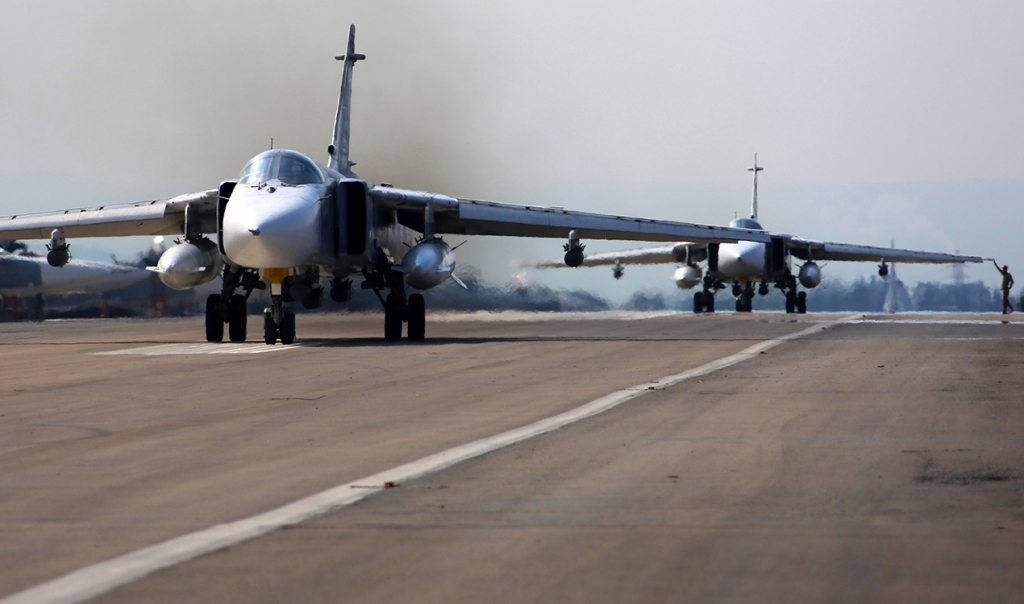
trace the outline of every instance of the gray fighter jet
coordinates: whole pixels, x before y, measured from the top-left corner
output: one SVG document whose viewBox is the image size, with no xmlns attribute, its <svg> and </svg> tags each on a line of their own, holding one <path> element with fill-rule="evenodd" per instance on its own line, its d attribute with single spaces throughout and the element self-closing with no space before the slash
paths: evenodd
<svg viewBox="0 0 1024 604">
<path fill-rule="evenodd" d="M 0 241 L 0 297 L 5 299 L 28 298 L 35 317 L 42 319 L 42 296 L 51 294 L 103 292 L 123 288 L 145 279 L 148 275 L 146 271 L 135 267 L 119 264 L 78 260 L 72 260 L 60 268 L 53 267 L 42 257 L 22 253 L 25 249 L 22 244 L 11 241 Z"/>
<path fill-rule="evenodd" d="M 771 285 L 783 291 L 786 297 L 786 313 L 806 313 L 806 292 L 798 290 L 798 284 L 808 289 L 818 287 L 823 276 L 818 261 L 879 262 L 878 274 L 884 278 L 889 272 L 889 262 L 945 264 L 981 263 L 982 257 L 809 240 L 784 233 L 764 231 L 758 219 L 757 196 L 757 175 L 764 167 L 758 166 L 755 154 L 754 166 L 747 170 L 753 172 L 751 216 L 737 218 L 730 222 L 730 227 L 752 229 L 766 234 L 767 242 L 743 241 L 728 244 L 682 241 L 666 246 L 625 250 L 592 255 L 585 258 L 579 266 L 612 266 L 615 279 L 622 278 L 626 264 L 679 264 L 672 278 L 680 289 L 702 288 L 694 294 L 694 313 L 715 312 L 715 293 L 731 284 L 737 312 L 748 312 L 752 310 L 755 287 L 759 295 L 768 295 Z M 529 264 L 537 268 L 560 268 L 568 265 L 562 260 L 551 259 Z M 803 261 L 799 268 L 793 267 L 793 258 Z M 700 262 L 706 262 L 706 269 L 701 269 Z"/>
<path fill-rule="evenodd" d="M 762 231 L 567 211 L 563 209 L 482 201 L 372 184 L 358 178 L 349 159 L 350 113 L 353 65 L 366 57 L 354 51 L 355 26 L 350 27 L 346 54 L 335 57 L 344 62 L 340 97 L 326 167 L 297 151 L 269 150 L 248 161 L 238 179 L 222 182 L 217 188 L 164 200 L 0 218 L 0 238 L 50 238 L 48 260 L 52 266 L 64 266 L 70 258 L 68 238 L 140 235 L 181 235 L 181 241 L 163 253 L 155 269 L 170 288 L 191 288 L 222 276 L 222 293 L 209 295 L 206 308 L 206 339 L 222 341 L 226 323 L 231 341 L 246 340 L 246 301 L 254 289 L 270 287 L 271 303 L 264 313 L 264 341 L 290 343 L 295 339 L 295 316 L 287 304 L 295 300 L 312 309 L 322 302 L 321 277 L 331 277 L 330 297 L 341 302 L 349 298 L 354 278 L 362 278 L 361 287 L 373 291 L 385 308 L 385 339 L 400 340 L 405 322 L 411 341 L 425 338 L 424 297 L 407 289 L 427 290 L 455 277 L 455 251 L 440 237 L 444 234 L 567 238 L 565 262 L 578 265 L 584 260 L 582 238 L 658 241 L 686 240 L 710 244 L 744 241 L 769 242 L 769 236 Z"/>
</svg>

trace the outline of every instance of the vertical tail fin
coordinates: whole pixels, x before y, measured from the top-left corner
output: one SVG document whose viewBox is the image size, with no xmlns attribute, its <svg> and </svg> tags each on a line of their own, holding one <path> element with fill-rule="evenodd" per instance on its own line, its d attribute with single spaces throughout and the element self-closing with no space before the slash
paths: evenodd
<svg viewBox="0 0 1024 604">
<path fill-rule="evenodd" d="M 330 155 L 329 167 L 349 177 L 355 176 L 350 169 L 355 164 L 349 160 L 350 118 L 350 110 L 353 66 L 357 61 L 365 59 L 365 55 L 355 53 L 354 47 L 355 41 L 355 24 L 350 25 L 347 49 L 345 55 L 338 55 L 334 58 L 345 62 L 335 124 L 333 141 L 328 150 Z"/>
<path fill-rule="evenodd" d="M 757 154 L 755 153 L 754 165 L 747 170 L 753 172 L 753 184 L 752 199 L 751 218 L 758 221 L 757 192 L 757 173 L 765 168 L 757 166 Z"/>
</svg>

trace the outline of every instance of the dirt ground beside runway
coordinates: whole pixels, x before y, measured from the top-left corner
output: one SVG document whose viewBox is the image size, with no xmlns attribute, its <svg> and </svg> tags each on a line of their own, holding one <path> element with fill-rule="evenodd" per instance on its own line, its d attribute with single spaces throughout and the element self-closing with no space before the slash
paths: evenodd
<svg viewBox="0 0 1024 604">
<path fill-rule="evenodd" d="M 349 509 L 176 567 L 113 592 L 99 601 L 751 601 L 1009 601 L 1022 598 L 1024 430 L 1024 324 L 906 323 L 852 323 L 784 346 L 728 370 L 642 397 L 608 413 L 373 497 Z M 316 316 L 299 325 L 312 346 L 252 355 L 97 356 L 91 353 L 195 340 L 200 322 L 69 322 L 1 332 L 5 356 L 0 431 L 0 594 L 9 594 L 89 564 L 218 522 L 249 516 L 340 483 L 575 407 L 613 390 L 684 370 L 807 326 L 780 314 L 638 317 L 606 315 L 595 320 L 468 318 L 432 323 L 426 345 L 383 345 L 376 316 Z"/>
</svg>

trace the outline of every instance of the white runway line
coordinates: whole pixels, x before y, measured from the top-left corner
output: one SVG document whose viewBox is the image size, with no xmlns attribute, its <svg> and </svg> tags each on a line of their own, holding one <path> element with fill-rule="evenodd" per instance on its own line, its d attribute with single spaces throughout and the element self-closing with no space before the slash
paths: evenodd
<svg viewBox="0 0 1024 604">
<path fill-rule="evenodd" d="M 913 319 L 856 319 L 847 321 L 852 324 L 897 324 L 944 325 L 1011 325 L 1024 326 L 1024 322 L 1006 321 L 995 319 L 987 320 L 965 319 L 923 319 L 919 320 Z"/>
<path fill-rule="evenodd" d="M 684 313 L 680 311 L 585 311 L 556 312 L 532 311 L 503 311 L 497 312 L 481 311 L 471 312 L 435 312 L 430 314 L 430 321 L 443 323 L 452 322 L 483 322 L 504 323 L 566 321 L 585 321 L 608 320 L 631 321 L 651 319 L 673 316 L 689 316 L 693 313 Z"/>
<path fill-rule="evenodd" d="M 607 411 L 652 391 L 661 390 L 682 382 L 733 366 L 783 343 L 817 333 L 844 321 L 863 316 L 859 314 L 843 319 L 818 323 L 801 331 L 758 343 L 737 353 L 684 372 L 614 392 L 570 411 L 512 430 L 450 449 L 389 470 L 341 485 L 258 515 L 191 533 L 84 568 L 51 581 L 1 599 L 0 604 L 73 604 L 82 602 L 142 578 L 155 572 L 325 514 L 354 503 L 384 489 L 385 483 L 400 484 L 566 426 Z"/>
<path fill-rule="evenodd" d="M 258 354 L 293 349 L 304 346 L 303 344 L 283 345 L 271 345 L 251 343 L 212 343 L 168 344 L 93 353 L 89 353 L 96 356 L 117 355 L 128 355 L 151 356 L 216 354 Z"/>
</svg>

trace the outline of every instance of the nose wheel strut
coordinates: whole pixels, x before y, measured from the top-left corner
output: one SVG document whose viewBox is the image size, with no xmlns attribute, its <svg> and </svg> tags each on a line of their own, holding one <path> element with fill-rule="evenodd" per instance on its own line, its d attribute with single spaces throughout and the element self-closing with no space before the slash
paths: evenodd
<svg viewBox="0 0 1024 604">
<path fill-rule="evenodd" d="M 293 311 L 284 307 L 282 295 L 272 295 L 272 305 L 264 310 L 264 340 L 267 345 L 274 345 L 279 339 L 282 344 L 288 345 L 293 343 L 295 338 L 295 315 Z"/>
</svg>

